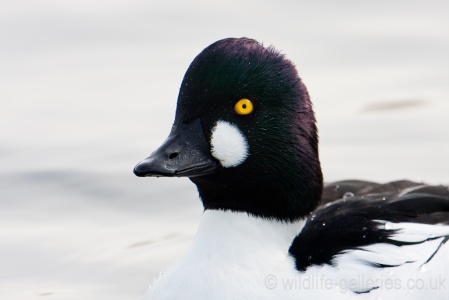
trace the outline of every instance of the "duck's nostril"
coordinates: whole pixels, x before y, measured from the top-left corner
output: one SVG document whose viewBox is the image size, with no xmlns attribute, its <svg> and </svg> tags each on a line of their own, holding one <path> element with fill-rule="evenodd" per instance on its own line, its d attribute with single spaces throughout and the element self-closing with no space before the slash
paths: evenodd
<svg viewBox="0 0 449 300">
<path fill-rule="evenodd" d="M 175 159 L 178 155 L 178 153 L 176 152 L 169 154 L 168 158 L 169 156 L 169 159 Z"/>
</svg>

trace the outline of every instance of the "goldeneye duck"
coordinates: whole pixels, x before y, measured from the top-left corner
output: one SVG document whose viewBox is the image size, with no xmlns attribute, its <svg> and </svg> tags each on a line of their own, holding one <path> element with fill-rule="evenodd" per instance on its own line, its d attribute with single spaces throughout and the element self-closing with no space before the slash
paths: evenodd
<svg viewBox="0 0 449 300">
<path fill-rule="evenodd" d="M 420 299 L 425 295 L 434 299 L 449 299 L 449 282 L 443 281 L 448 277 L 449 247 L 445 244 L 449 238 L 449 191 L 447 187 L 431 187 L 406 181 L 381 184 L 352 180 L 324 185 L 318 153 L 318 141 L 316 123 L 309 95 L 293 64 L 272 47 L 266 47 L 254 40 L 246 38 L 229 38 L 215 42 L 203 50 L 191 63 L 181 84 L 174 123 L 170 133 L 164 144 L 134 168 L 136 176 L 188 177 L 197 186 L 204 210 L 193 244 L 184 257 L 160 276 L 146 292 L 144 299 L 368 299 L 380 297 L 402 299 Z"/>
</svg>

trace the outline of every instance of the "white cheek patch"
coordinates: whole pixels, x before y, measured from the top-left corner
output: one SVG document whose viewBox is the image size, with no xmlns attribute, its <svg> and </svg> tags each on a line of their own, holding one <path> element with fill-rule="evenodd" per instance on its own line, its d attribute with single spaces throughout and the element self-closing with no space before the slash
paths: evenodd
<svg viewBox="0 0 449 300">
<path fill-rule="evenodd" d="M 234 125 L 224 121 L 218 121 L 212 131 L 211 142 L 211 152 L 214 157 L 219 160 L 223 167 L 234 167 L 242 163 L 248 157 L 248 144 L 242 132 Z"/>
</svg>

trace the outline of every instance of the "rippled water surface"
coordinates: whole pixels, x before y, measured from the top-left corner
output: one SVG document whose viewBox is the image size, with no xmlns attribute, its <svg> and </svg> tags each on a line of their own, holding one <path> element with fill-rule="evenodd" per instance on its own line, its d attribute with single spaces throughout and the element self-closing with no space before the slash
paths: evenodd
<svg viewBox="0 0 449 300">
<path fill-rule="evenodd" d="M 326 181 L 354 178 L 384 182 L 404 178 L 436 184 L 449 184 L 449 1 L 320 1 L 245 1 L 109 1 L 30 1 L 2 0 L 0 7 L 0 299 L 137 299 L 155 277 L 182 254 L 189 246 L 202 210 L 194 185 L 186 179 L 143 179 L 132 176 L 132 167 L 152 152 L 168 133 L 173 119 L 178 89 L 186 68 L 197 53 L 214 41 L 229 36 L 248 36 L 276 46 L 295 63 L 313 99 L 320 129 L 322 162 Z"/>
</svg>

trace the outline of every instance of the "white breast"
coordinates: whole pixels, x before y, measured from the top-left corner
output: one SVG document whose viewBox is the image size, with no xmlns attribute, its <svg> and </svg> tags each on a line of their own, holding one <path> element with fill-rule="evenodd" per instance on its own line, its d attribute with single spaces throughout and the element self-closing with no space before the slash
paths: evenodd
<svg viewBox="0 0 449 300">
<path fill-rule="evenodd" d="M 293 258 L 288 255 L 288 250 L 293 239 L 303 226 L 304 222 L 286 223 L 256 218 L 244 213 L 238 213 L 226 211 L 207 210 L 202 217 L 197 234 L 191 248 L 183 258 L 163 274 L 146 293 L 144 299 L 196 299 L 279 299 L 279 288 L 273 288 L 272 278 L 279 279 L 283 276 L 290 277 L 297 273 L 294 266 Z M 291 296 L 291 292 L 283 291 L 284 298 Z"/>
</svg>

